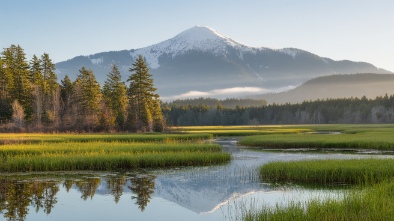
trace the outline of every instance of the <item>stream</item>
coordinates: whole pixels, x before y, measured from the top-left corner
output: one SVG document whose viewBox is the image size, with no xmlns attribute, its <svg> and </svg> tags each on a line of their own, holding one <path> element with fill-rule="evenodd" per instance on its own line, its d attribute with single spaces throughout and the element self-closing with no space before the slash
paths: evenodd
<svg viewBox="0 0 394 221">
<path fill-rule="evenodd" d="M 117 220 L 181 220 L 196 221 L 239 220 L 243 211 L 264 205 L 273 206 L 277 203 L 285 203 L 287 199 L 305 200 L 311 197 L 321 196 L 328 197 L 340 197 L 341 189 L 307 189 L 297 186 L 275 186 L 260 180 L 258 173 L 258 167 L 268 162 L 313 159 L 333 159 L 383 157 L 394 157 L 374 150 L 373 155 L 369 151 L 352 153 L 332 152 L 288 151 L 255 151 L 237 147 L 238 138 L 221 138 L 211 142 L 220 144 L 226 152 L 230 152 L 233 158 L 230 163 L 218 166 L 148 170 L 144 170 L 136 172 L 108 173 L 87 172 L 74 174 L 64 173 L 30 175 L 32 174 L 22 174 L 16 178 L 12 176 L 0 178 L 0 220 L 33 220 L 82 221 L 93 220 L 98 221 Z"/>
</svg>

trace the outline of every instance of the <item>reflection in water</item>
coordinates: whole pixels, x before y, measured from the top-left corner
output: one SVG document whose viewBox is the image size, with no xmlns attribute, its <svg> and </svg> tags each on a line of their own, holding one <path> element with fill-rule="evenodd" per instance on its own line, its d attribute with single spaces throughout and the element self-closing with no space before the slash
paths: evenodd
<svg viewBox="0 0 394 221">
<path fill-rule="evenodd" d="M 85 200 L 86 201 L 90 196 L 90 199 L 93 199 L 93 197 L 99 185 L 101 180 L 98 176 L 98 178 L 94 177 L 96 178 L 87 178 L 80 180 L 78 180 L 74 181 L 74 183 L 82 194 L 81 198 Z"/>
<path fill-rule="evenodd" d="M 81 193 L 81 197 L 85 202 L 88 198 L 93 199 L 96 192 L 102 181 L 100 177 L 87 177 L 61 180 L 53 180 L 31 179 L 23 180 L 19 178 L 0 178 L 0 211 L 7 220 L 25 220 L 26 216 L 29 212 L 29 206 L 34 209 L 37 214 L 41 209 L 45 214 L 50 214 L 58 201 L 56 195 L 59 191 L 61 184 L 68 193 L 74 187 Z M 155 176 L 137 176 L 129 178 L 125 176 L 120 175 L 118 176 L 111 176 L 105 177 L 107 192 L 114 196 L 115 203 L 118 203 L 121 196 L 128 181 L 132 184 L 127 187 L 136 195 L 131 197 L 137 201 L 135 203 L 143 212 L 149 202 L 154 191 L 155 183 L 154 185 Z"/>
<path fill-rule="evenodd" d="M 24 220 L 29 211 L 27 207 L 31 205 L 38 212 L 41 208 L 46 214 L 50 214 L 52 209 L 56 205 L 57 201 L 56 195 L 59 190 L 59 183 L 54 181 L 19 181 L 12 179 L 0 179 L 0 212 L 4 214 L 4 217 L 8 220 Z"/>
<path fill-rule="evenodd" d="M 118 203 L 120 198 L 122 194 L 127 181 L 126 177 L 122 176 L 118 176 L 120 177 L 107 177 L 106 180 L 107 184 L 107 188 L 114 197 L 115 203 Z"/>
<path fill-rule="evenodd" d="M 155 193 L 154 192 L 155 186 L 154 182 L 155 176 L 148 176 L 138 177 L 139 176 L 131 178 L 132 186 L 127 187 L 137 196 L 132 196 L 132 199 L 136 199 L 135 205 L 136 203 L 139 207 L 142 212 L 150 201 L 151 197 L 151 194 Z"/>
</svg>

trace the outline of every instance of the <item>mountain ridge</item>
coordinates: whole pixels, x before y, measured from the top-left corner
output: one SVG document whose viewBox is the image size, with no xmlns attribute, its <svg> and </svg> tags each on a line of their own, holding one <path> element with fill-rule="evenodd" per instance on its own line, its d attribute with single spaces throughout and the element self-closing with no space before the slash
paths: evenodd
<svg viewBox="0 0 394 221">
<path fill-rule="evenodd" d="M 364 62 L 355 62 L 346 60 L 340 61 L 335 61 L 329 58 L 325 58 L 301 49 L 292 48 L 272 49 L 264 47 L 252 47 L 244 45 L 208 27 L 195 26 L 178 34 L 172 38 L 144 48 L 118 51 L 103 52 L 87 56 L 79 56 L 56 64 L 58 74 L 60 79 L 67 73 L 74 80 L 82 66 L 92 69 L 100 83 L 104 82 L 112 64 L 117 65 L 125 81 L 130 74 L 128 70 L 139 54 L 144 56 L 152 74 L 160 96 L 170 97 L 192 91 L 204 91 L 236 87 L 252 87 L 272 89 L 297 85 L 316 77 L 335 74 L 368 73 L 392 73 L 382 69 L 377 68 L 371 64 Z"/>
<path fill-rule="evenodd" d="M 321 100 L 326 99 L 349 98 L 361 98 L 364 96 L 369 99 L 374 99 L 378 96 L 383 96 L 386 94 L 394 94 L 394 74 L 380 74 L 364 73 L 362 74 L 334 75 L 315 78 L 307 81 L 301 85 L 293 89 L 284 92 L 249 96 L 249 98 L 254 98 L 265 99 L 270 104 L 274 103 L 277 104 L 291 103 L 290 104 L 300 103 L 304 101 L 313 101 L 319 99 Z"/>
</svg>

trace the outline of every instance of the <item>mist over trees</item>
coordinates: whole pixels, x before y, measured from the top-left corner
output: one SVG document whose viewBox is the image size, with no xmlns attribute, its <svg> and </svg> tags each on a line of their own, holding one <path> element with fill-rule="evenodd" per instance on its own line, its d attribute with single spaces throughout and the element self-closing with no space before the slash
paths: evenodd
<svg viewBox="0 0 394 221">
<path fill-rule="evenodd" d="M 102 89 L 92 70 L 81 67 L 78 77 L 73 82 L 67 75 L 57 83 L 57 77 L 54 64 L 46 53 L 39 57 L 35 55 L 28 63 L 24 51 L 20 46 L 12 45 L 2 51 L 0 58 L 0 131 L 125 131 L 142 132 L 163 131 L 164 123 L 159 101 L 159 95 L 155 93 L 153 80 L 141 55 L 130 71 L 133 72 L 129 78 L 130 85 L 129 89 L 122 80 L 117 66 L 113 65 L 111 72 L 107 74 L 107 79 Z"/>
</svg>

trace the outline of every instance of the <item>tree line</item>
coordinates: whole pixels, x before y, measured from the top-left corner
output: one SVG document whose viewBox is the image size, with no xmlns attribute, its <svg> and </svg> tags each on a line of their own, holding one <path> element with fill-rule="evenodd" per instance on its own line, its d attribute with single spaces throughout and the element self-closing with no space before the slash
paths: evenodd
<svg viewBox="0 0 394 221">
<path fill-rule="evenodd" d="M 367 99 L 366 97 L 358 98 L 328 99 L 312 101 L 306 101 L 296 104 L 275 104 L 259 107 L 244 107 L 238 106 L 235 108 L 225 108 L 219 105 L 216 107 L 212 107 L 203 104 L 195 105 L 184 105 L 170 104 L 163 107 L 163 113 L 169 125 L 185 126 L 218 125 L 249 125 L 272 124 L 323 124 L 346 123 L 394 123 L 394 95 L 388 96 L 387 94 L 384 96 L 380 96 L 373 99 Z"/>
<path fill-rule="evenodd" d="M 0 130 L 5 131 L 127 131 L 140 132 L 163 131 L 164 127 L 164 121 L 160 105 L 160 99 L 154 86 L 152 76 L 142 56 L 138 57 L 129 70 L 131 73 L 127 81 L 129 85 L 122 81 L 118 67 L 114 64 L 102 88 L 98 82 L 92 70 L 82 67 L 77 77 L 73 82 L 67 75 L 58 83 L 54 64 L 47 53 L 39 57 L 35 56 L 28 62 L 22 48 L 18 45 L 12 45 L 8 48 L 4 48 L 0 58 Z"/>
</svg>

